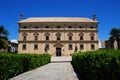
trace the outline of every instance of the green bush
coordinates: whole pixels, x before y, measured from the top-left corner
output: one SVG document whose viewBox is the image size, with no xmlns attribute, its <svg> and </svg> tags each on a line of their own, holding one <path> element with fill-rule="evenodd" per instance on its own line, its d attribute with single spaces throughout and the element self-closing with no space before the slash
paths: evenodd
<svg viewBox="0 0 120 80">
<path fill-rule="evenodd" d="M 76 53 L 72 55 L 72 62 L 73 66 L 75 69 L 75 71 L 81 76 L 79 76 L 81 80 L 120 80 L 120 50 L 98 50 L 100 51 L 96 51 L 82 52 Z"/>
<path fill-rule="evenodd" d="M 25 72 L 29 70 L 31 70 L 38 67 L 46 64 L 50 62 L 50 55 L 48 54 L 7 54 L 5 53 L 3 54 L 4 53 L 0 54 L 0 80 L 7 80 L 7 79 L 15 76 L 21 73 Z"/>
</svg>

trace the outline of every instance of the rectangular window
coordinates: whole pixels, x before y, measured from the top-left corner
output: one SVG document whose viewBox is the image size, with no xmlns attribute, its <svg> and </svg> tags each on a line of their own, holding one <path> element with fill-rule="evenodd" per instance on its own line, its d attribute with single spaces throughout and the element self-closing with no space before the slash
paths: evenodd
<svg viewBox="0 0 120 80">
<path fill-rule="evenodd" d="M 80 50 L 83 50 L 84 49 L 84 45 L 82 44 L 80 44 Z"/>
<path fill-rule="evenodd" d="M 23 26 L 23 28 L 27 28 L 27 26 Z"/>
<path fill-rule="evenodd" d="M 44 48 L 45 52 L 48 52 L 49 48 L 49 44 L 45 44 L 45 50 Z"/>
<path fill-rule="evenodd" d="M 49 44 L 45 44 L 45 49 L 48 50 L 49 50 Z"/>
<path fill-rule="evenodd" d="M 60 40 L 60 36 L 58 36 L 57 38 L 58 42 Z"/>
<path fill-rule="evenodd" d="M 34 46 L 34 50 L 37 50 L 38 49 L 38 45 L 36 43 Z"/>
<path fill-rule="evenodd" d="M 22 46 L 22 50 L 26 50 L 26 44 L 23 44 Z"/>
<path fill-rule="evenodd" d="M 46 40 L 49 40 L 49 36 L 46 36 Z"/>
<path fill-rule="evenodd" d="M 70 28 L 72 28 L 72 26 L 67 26 Z"/>
<path fill-rule="evenodd" d="M 45 28 L 49 28 L 49 26 L 45 26 Z"/>
<path fill-rule="evenodd" d="M 91 44 L 91 50 L 94 50 L 95 49 L 95 45 L 93 44 Z"/>
<path fill-rule="evenodd" d="M 36 42 L 38 40 L 38 36 L 35 36 L 34 39 Z"/>
<path fill-rule="evenodd" d="M 68 48 L 70 49 L 68 50 L 72 50 L 72 44 L 69 44 Z"/>
<path fill-rule="evenodd" d="M 79 26 L 79 28 L 83 28 L 83 26 Z"/>
<path fill-rule="evenodd" d="M 92 29 L 95 27 L 91 26 L 89 27 Z"/>
<path fill-rule="evenodd" d="M 38 28 L 38 26 L 35 26 L 35 28 Z"/>
<path fill-rule="evenodd" d="M 57 28 L 61 28 L 61 26 L 57 26 Z"/>
<path fill-rule="evenodd" d="M 26 36 L 23 36 L 23 41 L 26 41 Z"/>
<path fill-rule="evenodd" d="M 80 36 L 80 40 L 83 40 L 83 36 Z"/>
<path fill-rule="evenodd" d="M 91 40 L 94 40 L 94 36 L 91 36 Z"/>
<path fill-rule="evenodd" d="M 72 36 L 69 36 L 69 40 L 72 40 Z"/>
</svg>

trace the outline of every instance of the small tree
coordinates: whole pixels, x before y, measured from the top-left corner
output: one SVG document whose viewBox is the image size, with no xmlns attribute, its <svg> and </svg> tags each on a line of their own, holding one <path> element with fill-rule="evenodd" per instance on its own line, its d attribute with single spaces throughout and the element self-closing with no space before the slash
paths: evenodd
<svg viewBox="0 0 120 80">
<path fill-rule="evenodd" d="M 120 28 L 113 28 L 110 32 L 110 36 L 111 34 L 110 39 L 111 41 L 115 41 L 116 39 L 119 50 L 120 48 Z"/>
<path fill-rule="evenodd" d="M 4 49 L 4 50 L 8 48 L 8 31 L 2 26 L 0 26 L 0 50 L 3 49 Z"/>
</svg>

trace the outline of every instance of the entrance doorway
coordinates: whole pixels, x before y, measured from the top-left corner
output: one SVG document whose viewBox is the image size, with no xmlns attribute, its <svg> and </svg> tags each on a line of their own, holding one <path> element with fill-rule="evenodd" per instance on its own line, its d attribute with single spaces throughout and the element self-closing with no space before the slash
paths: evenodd
<svg viewBox="0 0 120 80">
<path fill-rule="evenodd" d="M 56 48 L 56 56 L 61 56 L 61 48 Z"/>
</svg>

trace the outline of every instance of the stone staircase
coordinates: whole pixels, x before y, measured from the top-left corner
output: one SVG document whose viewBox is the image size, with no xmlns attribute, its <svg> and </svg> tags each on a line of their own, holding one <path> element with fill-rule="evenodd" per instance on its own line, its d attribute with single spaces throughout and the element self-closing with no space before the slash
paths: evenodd
<svg viewBox="0 0 120 80">
<path fill-rule="evenodd" d="M 70 56 L 59 56 L 61 57 L 54 56 L 56 57 L 52 56 L 51 59 L 51 63 L 55 63 L 62 62 L 71 62 L 72 61 L 72 57 Z"/>
</svg>

